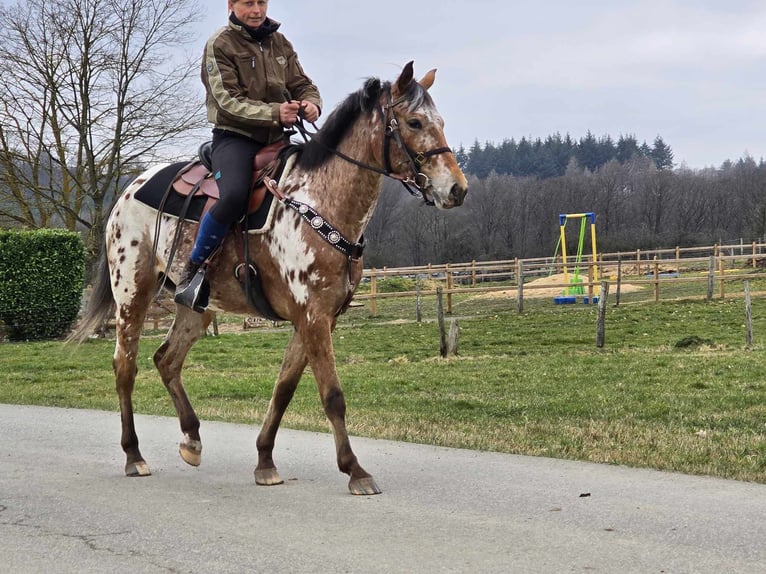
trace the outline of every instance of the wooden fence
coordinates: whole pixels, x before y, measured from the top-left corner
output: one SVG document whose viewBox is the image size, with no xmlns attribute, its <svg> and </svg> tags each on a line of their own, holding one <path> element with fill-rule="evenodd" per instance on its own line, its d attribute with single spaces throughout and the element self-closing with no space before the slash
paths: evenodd
<svg viewBox="0 0 766 574">
<path fill-rule="evenodd" d="M 598 295 L 601 279 L 607 279 L 618 305 L 625 284 L 642 287 L 644 296 L 659 302 L 663 286 L 679 283 L 697 283 L 705 286 L 705 296 L 709 299 L 715 296 L 726 297 L 726 284 L 752 278 L 766 267 L 766 243 L 716 245 L 705 247 L 641 250 L 599 254 L 595 261 L 590 256 L 584 257 L 579 265 L 585 297 L 592 302 Z M 556 277 L 566 269 L 560 258 L 531 258 L 484 262 L 473 261 L 466 263 L 375 269 L 364 270 L 363 281 L 369 282 L 369 293 L 358 293 L 354 301 L 367 302 L 372 316 L 377 316 L 377 303 L 385 298 L 435 296 L 438 288 L 442 288 L 447 312 L 452 313 L 452 295 L 460 293 L 484 293 L 514 290 L 516 303 L 519 311 L 523 310 L 524 298 L 538 296 L 535 292 L 543 289 L 563 292 L 572 283 L 539 281 L 543 278 Z M 381 292 L 381 281 L 397 277 L 415 279 L 419 288 L 414 291 Z M 566 267 L 571 275 L 575 265 L 569 260 Z"/>
</svg>

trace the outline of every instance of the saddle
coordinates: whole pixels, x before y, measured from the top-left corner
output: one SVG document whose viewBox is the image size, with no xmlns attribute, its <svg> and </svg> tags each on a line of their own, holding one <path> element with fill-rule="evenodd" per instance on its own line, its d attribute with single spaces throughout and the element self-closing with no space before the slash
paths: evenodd
<svg viewBox="0 0 766 574">
<path fill-rule="evenodd" d="M 197 159 L 184 166 L 177 174 L 171 185 L 178 194 L 185 197 L 191 196 L 195 197 L 206 196 L 208 200 L 203 211 L 207 212 L 220 197 L 218 186 L 212 170 L 211 162 L 212 150 L 212 142 L 208 141 L 200 146 Z M 292 145 L 287 141 L 278 141 L 261 149 L 254 158 L 252 188 L 246 215 L 254 213 L 262 204 L 267 193 L 267 189 L 263 182 L 267 177 L 279 171 L 281 162 L 280 157 L 283 151 Z"/>
</svg>

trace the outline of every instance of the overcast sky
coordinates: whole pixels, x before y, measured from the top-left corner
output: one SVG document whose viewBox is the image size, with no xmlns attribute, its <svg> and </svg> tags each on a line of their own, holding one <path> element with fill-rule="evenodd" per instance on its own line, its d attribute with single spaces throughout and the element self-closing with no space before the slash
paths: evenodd
<svg viewBox="0 0 766 574">
<path fill-rule="evenodd" d="M 370 76 L 392 81 L 406 62 L 413 59 L 418 78 L 432 67 L 438 69 L 436 82 L 431 92 L 444 119 L 449 144 L 469 148 L 475 141 L 500 143 L 503 139 L 543 138 L 557 132 L 579 140 L 589 129 L 596 137 L 630 135 L 651 144 L 658 134 L 672 147 L 676 164 L 700 169 L 750 154 L 755 160 L 766 159 L 766 2 L 759 0 L 581 0 L 544 0 L 536 2 L 508 0 L 384 0 L 378 3 L 367 0 L 270 0 L 269 16 L 283 23 L 281 30 L 295 46 L 305 70 L 320 88 L 326 113 Z M 208 11 L 199 25 L 199 40 L 191 47 L 201 52 L 205 39 L 227 20 L 227 11 L 224 0 L 205 1 Z"/>
</svg>

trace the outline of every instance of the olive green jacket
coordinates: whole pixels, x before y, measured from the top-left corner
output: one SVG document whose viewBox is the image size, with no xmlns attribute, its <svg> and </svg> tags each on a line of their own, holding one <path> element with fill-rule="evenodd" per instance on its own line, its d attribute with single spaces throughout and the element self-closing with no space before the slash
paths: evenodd
<svg viewBox="0 0 766 574">
<path fill-rule="evenodd" d="M 206 102 L 208 120 L 217 128 L 240 133 L 264 144 L 269 144 L 283 137 L 283 129 L 279 120 L 279 105 L 285 101 L 284 90 L 288 90 L 292 100 L 308 100 L 321 109 L 321 99 L 318 89 L 303 70 L 291 43 L 277 30 L 279 23 L 267 20 L 275 30 L 260 41 L 253 38 L 246 29 L 230 21 L 227 26 L 217 31 L 206 43 L 202 64 L 201 77 L 207 93 Z"/>
</svg>

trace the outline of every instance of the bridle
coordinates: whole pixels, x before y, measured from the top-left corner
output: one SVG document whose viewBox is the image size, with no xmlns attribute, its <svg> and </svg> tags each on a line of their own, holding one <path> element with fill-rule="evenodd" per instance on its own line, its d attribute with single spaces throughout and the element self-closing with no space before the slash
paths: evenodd
<svg viewBox="0 0 766 574">
<path fill-rule="evenodd" d="M 347 161 L 364 169 L 378 173 L 401 182 L 408 192 L 415 197 L 422 198 L 426 204 L 433 205 L 433 201 L 426 198 L 424 192 L 431 184 L 430 178 L 421 171 L 421 167 L 427 162 L 429 158 L 442 153 L 452 153 L 451 148 L 444 146 L 425 151 L 416 151 L 410 148 L 403 140 L 401 136 L 400 127 L 394 108 L 406 100 L 406 95 L 402 95 L 394 101 L 390 89 L 387 91 L 388 101 L 385 105 L 378 104 L 377 110 L 385 125 L 385 134 L 383 145 L 384 170 L 355 159 L 334 148 L 325 147 L 333 154 Z M 390 163 L 392 140 L 406 156 L 412 174 L 406 176 L 395 172 Z M 307 131 L 304 125 L 303 109 L 299 113 L 299 120 L 294 126 L 306 141 L 316 134 Z M 317 142 L 324 145 L 318 138 Z"/>
</svg>

